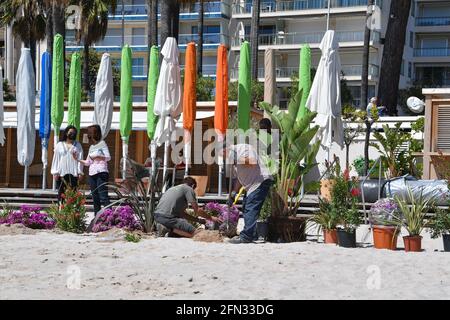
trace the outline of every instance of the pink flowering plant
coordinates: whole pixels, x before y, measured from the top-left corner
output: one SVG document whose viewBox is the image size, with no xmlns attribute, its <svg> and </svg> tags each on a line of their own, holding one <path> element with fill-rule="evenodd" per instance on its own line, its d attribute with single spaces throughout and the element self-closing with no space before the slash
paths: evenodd
<svg viewBox="0 0 450 320">
<path fill-rule="evenodd" d="M 100 213 L 93 227 L 93 232 L 101 232 L 109 230 L 114 227 L 129 230 L 127 231 L 142 230 L 142 226 L 140 222 L 136 218 L 134 214 L 133 210 L 130 206 L 126 205 L 113 208 L 109 208 Z"/>
<path fill-rule="evenodd" d="M 55 227 L 56 223 L 47 213 L 43 212 L 41 207 L 30 205 L 22 205 L 19 210 L 9 210 L 7 214 L 0 219 L 0 224 L 12 225 L 13 224 L 21 224 L 29 228 L 34 229 L 52 229 Z"/>
<path fill-rule="evenodd" d="M 216 202 L 210 202 L 205 205 L 204 209 L 206 213 L 212 216 L 217 217 L 222 221 L 223 221 L 220 225 L 216 225 L 214 222 L 210 221 L 207 222 L 206 227 L 207 229 L 218 230 L 222 233 L 229 236 L 235 234 L 236 232 L 238 222 L 240 213 L 237 207 L 233 205 L 230 208 L 226 205 L 222 205 Z"/>
<path fill-rule="evenodd" d="M 395 200 L 391 198 L 383 198 L 375 202 L 372 206 L 369 213 L 369 220 L 372 225 L 384 225 L 388 226 L 391 225 L 395 225 L 394 218 L 393 220 L 394 215 L 398 210 L 398 206 Z"/>
</svg>

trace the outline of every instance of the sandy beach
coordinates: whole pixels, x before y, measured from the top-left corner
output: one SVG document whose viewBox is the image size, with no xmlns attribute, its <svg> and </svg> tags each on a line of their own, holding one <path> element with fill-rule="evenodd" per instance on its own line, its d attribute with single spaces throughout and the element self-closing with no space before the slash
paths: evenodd
<svg viewBox="0 0 450 320">
<path fill-rule="evenodd" d="M 406 253 L 401 250 L 396 251 L 378 250 L 370 247 L 371 235 L 367 237 L 363 247 L 348 249 L 323 244 L 310 237 L 309 241 L 301 243 L 279 244 L 270 243 L 233 245 L 226 243 L 208 243 L 185 239 L 163 238 L 146 238 L 137 243 L 125 242 L 119 232 L 99 235 L 88 234 L 80 235 L 51 231 L 37 231 L 19 228 L 12 233 L 11 227 L 0 226 L 0 299 L 450 299 L 450 254 L 442 252 L 442 239 L 432 240 L 424 233 L 424 251 L 420 253 Z M 364 226 L 359 229 L 357 239 L 361 240 L 366 233 Z M 403 247 L 401 239 L 398 246 Z"/>
</svg>

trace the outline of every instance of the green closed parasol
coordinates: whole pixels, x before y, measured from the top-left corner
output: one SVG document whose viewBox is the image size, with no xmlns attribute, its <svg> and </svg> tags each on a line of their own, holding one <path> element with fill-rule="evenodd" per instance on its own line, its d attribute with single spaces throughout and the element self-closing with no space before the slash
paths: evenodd
<svg viewBox="0 0 450 320">
<path fill-rule="evenodd" d="M 54 38 L 53 56 L 52 69 L 52 86 L 51 109 L 51 120 L 54 130 L 54 148 L 58 142 L 59 138 L 59 133 L 60 129 L 64 116 L 64 42 L 63 38 L 60 34 L 56 34 Z M 53 183 L 53 190 L 57 189 L 56 188 L 56 181 L 54 178 Z"/>
<path fill-rule="evenodd" d="M 154 135 L 158 119 L 154 112 L 154 105 L 157 85 L 158 81 L 159 73 L 159 52 L 157 46 L 152 46 L 150 53 L 150 60 L 148 76 L 148 94 L 147 117 L 147 133 L 150 140 L 153 140 Z"/>
<path fill-rule="evenodd" d="M 311 86 L 311 74 L 310 70 L 311 66 L 311 49 L 307 43 L 301 50 L 300 54 L 299 77 L 299 91 L 302 90 L 302 94 L 301 98 L 300 107 L 297 116 L 297 122 L 304 117 L 308 111 L 306 107 L 306 102 L 308 98 L 310 92 Z"/>
<path fill-rule="evenodd" d="M 121 72 L 120 95 L 120 133 L 122 138 L 123 148 L 123 156 L 124 160 L 123 165 L 123 178 L 125 178 L 126 168 L 126 161 L 128 157 L 128 145 L 129 137 L 131 132 L 132 124 L 132 51 L 129 45 L 125 45 L 122 50 L 121 65 Z"/>
<path fill-rule="evenodd" d="M 251 86 L 250 63 L 250 48 L 249 44 L 246 40 L 241 46 L 240 55 L 239 67 L 238 82 L 238 106 L 237 110 L 238 114 L 238 128 L 247 131 L 250 127 L 250 119 L 251 97 Z"/>
<path fill-rule="evenodd" d="M 68 124 L 76 127 L 79 133 L 80 128 L 81 108 L 81 59 L 79 53 L 74 53 L 72 56 L 70 70 L 69 88 L 68 109 Z"/>
</svg>

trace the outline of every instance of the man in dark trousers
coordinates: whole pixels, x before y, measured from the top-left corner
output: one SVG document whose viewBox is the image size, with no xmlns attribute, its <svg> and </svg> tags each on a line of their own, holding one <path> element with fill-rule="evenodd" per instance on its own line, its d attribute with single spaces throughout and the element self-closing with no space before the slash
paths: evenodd
<svg viewBox="0 0 450 320">
<path fill-rule="evenodd" d="M 170 231 L 180 236 L 191 238 L 199 231 L 189 221 L 205 224 L 206 220 L 210 220 L 216 222 L 220 222 L 218 218 L 210 216 L 198 207 L 196 195 L 194 191 L 197 186 L 196 180 L 191 177 L 186 177 L 180 185 L 168 189 L 161 197 L 155 210 L 154 216 L 157 223 L 158 234 L 161 236 Z M 192 216 L 186 213 L 186 209 L 190 205 L 198 217 Z"/>
</svg>

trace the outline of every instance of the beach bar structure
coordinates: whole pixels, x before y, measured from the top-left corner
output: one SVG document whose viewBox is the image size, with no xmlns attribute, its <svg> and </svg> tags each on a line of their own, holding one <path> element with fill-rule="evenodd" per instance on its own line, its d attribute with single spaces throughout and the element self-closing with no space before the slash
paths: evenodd
<svg viewBox="0 0 450 320">
<path fill-rule="evenodd" d="M 425 121 L 424 144 L 423 161 L 424 165 L 423 172 L 423 179 L 450 179 L 450 88 L 441 88 L 439 89 L 423 89 L 423 93 L 426 97 L 425 104 Z"/>
<path fill-rule="evenodd" d="M 5 102 L 5 119 L 4 123 L 6 139 L 4 146 L 0 146 L 0 187 L 11 188 L 19 188 L 23 186 L 23 167 L 18 164 L 17 157 L 17 111 L 15 102 Z M 129 142 L 129 158 L 143 165 L 150 156 L 149 147 L 149 140 L 147 134 L 147 103 L 133 103 L 133 120 L 132 131 Z M 109 163 L 110 181 L 121 178 L 121 170 L 120 161 L 122 157 L 122 151 L 119 127 L 119 104 L 115 102 L 111 130 L 105 140 L 109 148 L 112 158 Z M 218 189 L 218 164 L 208 165 L 204 164 L 192 164 L 189 170 L 189 174 L 195 176 L 204 176 L 207 181 L 206 192 L 216 193 Z M 87 139 L 87 127 L 92 124 L 93 112 L 94 112 L 93 103 L 82 103 L 81 110 L 81 128 L 79 138 L 83 148 L 84 154 L 87 154 L 89 146 Z M 197 102 L 197 121 L 201 121 L 202 136 L 206 130 L 214 128 L 214 102 Z M 42 171 L 41 148 L 35 148 L 34 160 L 29 170 L 29 188 L 41 189 L 42 185 Z M 40 145 L 40 141 L 38 129 L 39 121 L 39 103 L 36 107 L 36 145 Z M 53 157 L 53 129 L 48 148 L 48 161 L 50 165 Z M 262 118 L 262 111 L 252 110 L 252 117 L 256 119 Z M 61 130 L 67 126 L 67 104 L 66 102 L 64 119 Z M 158 147 L 157 158 L 162 159 L 164 147 Z M 230 102 L 230 109 L 231 115 L 236 109 L 236 102 Z M 210 143 L 209 141 L 203 141 L 201 151 Z M 47 173 L 47 181 L 53 181 L 48 168 Z M 181 178 L 184 174 L 184 168 L 176 172 Z M 192 148 L 192 159 L 194 159 L 194 153 L 199 151 Z M 224 179 L 223 184 L 224 191 L 227 185 Z M 200 138 L 195 136 L 194 132 L 193 141 Z M 87 179 L 82 183 L 87 185 Z M 168 164 L 173 168 L 173 163 Z M 87 167 L 84 172 L 87 174 Z"/>
</svg>

